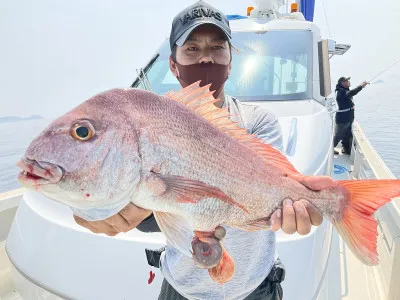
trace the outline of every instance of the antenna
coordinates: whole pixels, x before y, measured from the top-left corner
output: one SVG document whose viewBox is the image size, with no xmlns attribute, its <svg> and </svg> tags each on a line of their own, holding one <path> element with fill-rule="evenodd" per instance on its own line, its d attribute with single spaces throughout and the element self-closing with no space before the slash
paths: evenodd
<svg viewBox="0 0 400 300">
<path fill-rule="evenodd" d="M 278 2 L 280 2 L 280 3 L 285 0 L 256 0 L 255 3 L 255 8 L 252 8 L 248 13 L 251 17 L 259 19 L 273 19 L 277 17 L 278 9 L 279 9 Z"/>
</svg>

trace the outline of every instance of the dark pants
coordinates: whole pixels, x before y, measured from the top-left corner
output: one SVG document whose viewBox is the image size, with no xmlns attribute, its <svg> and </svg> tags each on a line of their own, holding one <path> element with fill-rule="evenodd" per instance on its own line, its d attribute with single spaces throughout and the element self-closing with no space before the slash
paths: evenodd
<svg viewBox="0 0 400 300">
<path fill-rule="evenodd" d="M 279 300 L 283 299 L 283 291 L 280 283 L 284 280 L 285 274 L 285 270 L 282 264 L 279 259 L 278 259 L 267 277 L 250 295 L 245 298 L 245 300 Z M 164 279 L 158 300 L 188 300 L 181 295 Z"/>
<path fill-rule="evenodd" d="M 343 152 L 349 154 L 350 154 L 353 139 L 352 128 L 352 123 L 354 122 L 349 122 L 345 123 L 337 123 L 335 129 L 335 133 L 333 145 L 335 148 L 339 142 L 342 141 L 343 148 Z"/>
</svg>

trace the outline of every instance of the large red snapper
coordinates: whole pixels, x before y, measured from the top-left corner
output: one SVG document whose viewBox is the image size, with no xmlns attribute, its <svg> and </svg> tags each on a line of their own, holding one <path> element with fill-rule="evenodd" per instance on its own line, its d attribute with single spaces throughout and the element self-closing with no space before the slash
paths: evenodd
<svg viewBox="0 0 400 300">
<path fill-rule="evenodd" d="M 287 198 L 295 200 L 306 199 L 316 206 L 335 226 L 347 244 L 361 261 L 367 264 L 378 264 L 376 245 L 377 224 L 371 215 L 381 206 L 400 193 L 400 180 L 336 181 L 330 188 L 319 191 L 311 190 L 302 184 L 306 180 L 312 180 L 315 184 L 332 179 L 301 175 L 280 152 L 240 128 L 230 120 L 227 110 L 218 108 L 214 105 L 216 101 L 207 87 L 200 88 L 198 82 L 178 92 L 160 96 L 150 92 L 134 89 L 115 89 L 95 96 L 52 123 L 29 145 L 24 158 L 17 164 L 23 169 L 18 179 L 26 186 L 31 187 L 53 199 L 68 205 L 78 214 L 87 220 L 104 219 L 114 214 L 130 202 L 140 207 L 154 211 L 158 223 L 170 244 L 193 256 L 196 265 L 208 269 L 211 277 L 216 281 L 222 283 L 229 281 L 234 273 L 234 262 L 215 236 L 224 236 L 220 225 L 226 225 L 249 231 L 270 229 L 270 215 L 282 205 L 282 201 Z M 193 234 L 192 245 L 185 243 L 185 225 Z"/>
</svg>

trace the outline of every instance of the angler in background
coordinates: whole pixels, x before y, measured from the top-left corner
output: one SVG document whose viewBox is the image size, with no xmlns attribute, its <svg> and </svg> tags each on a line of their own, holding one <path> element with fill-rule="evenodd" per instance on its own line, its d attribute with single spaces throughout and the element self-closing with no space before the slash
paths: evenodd
<svg viewBox="0 0 400 300">
<path fill-rule="evenodd" d="M 335 133 L 333 147 L 335 148 L 341 140 L 342 142 L 342 153 L 347 154 L 351 154 L 351 148 L 353 137 L 352 130 L 352 126 L 354 119 L 354 106 L 353 97 L 361 91 L 361 90 L 369 83 L 365 81 L 363 82 L 353 90 L 350 90 L 351 83 L 350 82 L 350 77 L 340 77 L 336 86 L 335 90 L 337 93 L 336 99 L 339 109 L 336 113 L 335 121 L 336 123 Z M 335 154 L 339 154 L 339 152 L 335 150 Z"/>
</svg>

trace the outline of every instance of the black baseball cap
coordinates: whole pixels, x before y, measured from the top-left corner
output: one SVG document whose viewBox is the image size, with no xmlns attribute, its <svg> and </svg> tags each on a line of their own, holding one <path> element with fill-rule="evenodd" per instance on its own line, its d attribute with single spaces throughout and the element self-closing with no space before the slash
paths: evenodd
<svg viewBox="0 0 400 300">
<path fill-rule="evenodd" d="M 339 84 L 347 81 L 351 79 L 351 77 L 340 77 L 338 81 Z"/>
<path fill-rule="evenodd" d="M 170 45 L 171 51 L 175 44 L 182 46 L 193 31 L 194 30 L 201 25 L 206 24 L 210 24 L 214 25 L 220 29 L 226 36 L 229 42 L 231 42 L 231 31 L 227 17 L 222 12 L 205 2 L 200 0 L 194 4 L 188 7 L 183 10 L 173 19 L 171 31 L 170 36 Z"/>
</svg>

